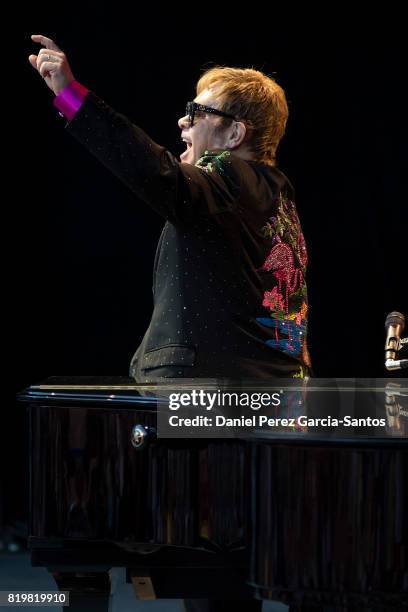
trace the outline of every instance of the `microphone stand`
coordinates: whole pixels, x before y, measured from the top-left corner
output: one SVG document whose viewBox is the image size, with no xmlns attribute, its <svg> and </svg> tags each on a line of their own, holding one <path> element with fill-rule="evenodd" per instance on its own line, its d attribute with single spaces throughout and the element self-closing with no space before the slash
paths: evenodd
<svg viewBox="0 0 408 612">
<path fill-rule="evenodd" d="M 386 369 L 390 371 L 402 369 L 408 369 L 408 359 L 386 359 L 385 364 Z M 399 356 L 399 352 L 403 350 L 408 348 L 408 337 L 404 337 L 406 338 L 401 338 L 396 349 L 396 356 L 400 357 Z"/>
</svg>

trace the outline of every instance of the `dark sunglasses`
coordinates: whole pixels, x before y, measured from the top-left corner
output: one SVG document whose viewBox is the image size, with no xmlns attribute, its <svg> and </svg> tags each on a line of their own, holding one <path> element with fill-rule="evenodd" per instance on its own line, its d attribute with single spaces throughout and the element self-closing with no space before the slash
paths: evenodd
<svg viewBox="0 0 408 612">
<path fill-rule="evenodd" d="M 190 127 L 193 127 L 195 114 L 198 111 L 206 113 L 210 113 L 227 118 L 230 118 L 236 120 L 236 118 L 232 115 L 211 107 L 205 106 L 192 101 L 188 101 L 186 107 L 186 113 L 189 117 Z"/>
</svg>

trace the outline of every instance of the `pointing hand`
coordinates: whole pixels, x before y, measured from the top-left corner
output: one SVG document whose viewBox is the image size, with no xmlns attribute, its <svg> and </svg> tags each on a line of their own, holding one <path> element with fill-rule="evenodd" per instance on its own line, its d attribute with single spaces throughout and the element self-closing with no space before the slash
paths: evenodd
<svg viewBox="0 0 408 612">
<path fill-rule="evenodd" d="M 43 46 L 37 55 L 30 55 L 29 60 L 31 64 L 39 73 L 43 78 L 50 89 L 57 95 L 74 79 L 72 72 L 65 54 L 61 50 L 51 39 L 41 35 L 32 35 L 31 38 L 34 42 L 41 44 Z"/>
</svg>

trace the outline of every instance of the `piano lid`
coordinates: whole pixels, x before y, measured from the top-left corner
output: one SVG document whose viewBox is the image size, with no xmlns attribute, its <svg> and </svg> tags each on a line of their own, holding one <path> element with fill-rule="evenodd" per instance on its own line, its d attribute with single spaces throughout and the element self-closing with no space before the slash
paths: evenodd
<svg viewBox="0 0 408 612">
<path fill-rule="evenodd" d="M 54 376 L 31 386 L 18 394 L 18 399 L 33 406 L 80 407 L 132 409 L 157 411 L 161 435 L 165 437 L 228 437 L 225 428 L 214 428 L 209 432 L 207 427 L 188 429 L 169 427 L 169 415 L 176 414 L 169 411 L 169 395 L 176 393 L 177 397 L 192 390 L 202 392 L 207 396 L 216 394 L 218 399 L 211 409 L 192 403 L 182 404 L 177 409 L 177 415 L 189 418 L 219 414 L 228 417 L 266 415 L 272 419 L 272 423 L 261 424 L 258 420 L 250 429 L 232 428 L 232 437 L 255 437 L 271 441 L 322 440 L 334 442 L 343 439 L 372 441 L 376 443 L 390 441 L 408 444 L 408 380 L 372 379 L 273 379 L 269 380 L 195 379 L 162 379 L 160 383 L 139 384 L 129 377 L 90 376 L 86 377 L 58 377 Z M 260 407 L 240 403 L 242 396 L 259 399 L 262 392 L 279 390 L 281 402 L 277 405 Z M 239 396 L 239 402 L 232 405 L 225 405 L 219 401 L 225 397 Z M 283 418 L 291 419 L 290 423 L 282 423 Z"/>
<path fill-rule="evenodd" d="M 79 402 L 88 404 L 92 402 L 98 403 L 102 406 L 107 403 L 124 404 L 142 404 L 151 405 L 166 404 L 169 391 L 178 390 L 182 391 L 197 388 L 210 391 L 215 388 L 228 389 L 242 388 L 248 384 L 252 389 L 256 389 L 263 384 L 271 385 L 270 381 L 244 381 L 221 378 L 217 379 L 190 378 L 162 379 L 160 383 L 137 383 L 133 378 L 125 376 L 52 376 L 42 381 L 34 384 L 18 393 L 17 400 L 32 403 L 39 402 L 66 403 Z"/>
</svg>

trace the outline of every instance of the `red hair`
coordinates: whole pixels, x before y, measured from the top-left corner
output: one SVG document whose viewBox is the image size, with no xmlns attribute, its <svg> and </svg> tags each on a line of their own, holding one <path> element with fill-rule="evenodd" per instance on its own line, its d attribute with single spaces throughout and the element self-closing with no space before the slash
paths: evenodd
<svg viewBox="0 0 408 612">
<path fill-rule="evenodd" d="M 277 147 L 284 134 L 288 115 L 288 107 L 284 91 L 272 78 L 257 70 L 226 67 L 217 66 L 208 70 L 202 75 L 197 84 L 197 96 L 205 89 L 214 89 L 221 102 L 219 110 L 234 115 L 238 120 L 242 120 L 247 125 L 247 133 L 244 141 L 254 156 L 255 161 L 275 165 Z M 221 126 L 225 125 L 229 120 L 222 119 Z"/>
</svg>

